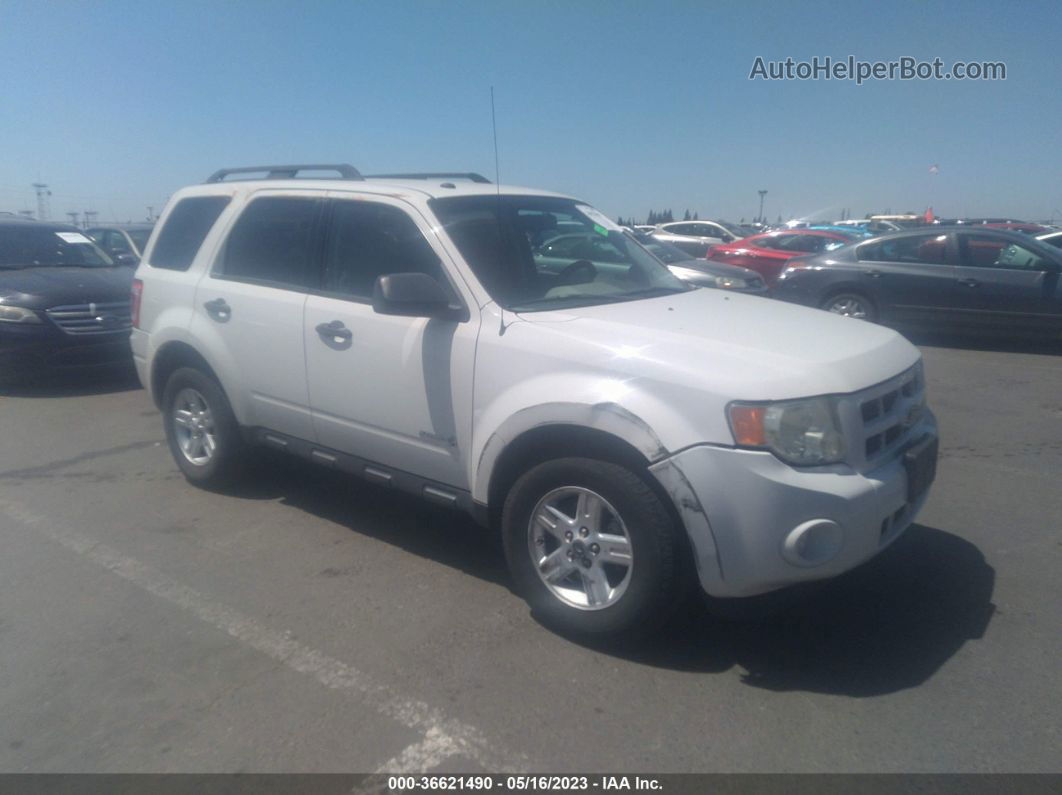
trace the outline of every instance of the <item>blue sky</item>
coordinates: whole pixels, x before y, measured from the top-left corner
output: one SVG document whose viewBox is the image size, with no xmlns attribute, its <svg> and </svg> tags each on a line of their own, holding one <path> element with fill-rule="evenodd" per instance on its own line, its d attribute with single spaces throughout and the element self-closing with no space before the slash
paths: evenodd
<svg viewBox="0 0 1062 795">
<path fill-rule="evenodd" d="M 50 184 L 53 219 L 70 210 L 96 209 L 102 218 L 139 219 L 181 185 L 200 181 L 218 167 L 276 162 L 349 162 L 366 171 L 476 169 L 494 178 L 489 91 L 495 86 L 502 181 L 573 193 L 613 216 L 644 216 L 649 209 L 697 210 L 701 217 L 750 218 L 758 211 L 757 189 L 767 189 L 766 215 L 786 217 L 934 207 L 938 215 L 1000 215 L 1062 219 L 1059 160 L 1062 17 L 1057 2 L 863 3 L 555 2 L 551 0 L 452 2 L 270 2 L 16 2 L 0 0 L 0 143 L 0 211 L 36 207 L 31 182 Z M 753 60 L 849 56 L 869 61 L 913 57 L 1007 62 L 1005 82 L 749 81 Z"/>
</svg>

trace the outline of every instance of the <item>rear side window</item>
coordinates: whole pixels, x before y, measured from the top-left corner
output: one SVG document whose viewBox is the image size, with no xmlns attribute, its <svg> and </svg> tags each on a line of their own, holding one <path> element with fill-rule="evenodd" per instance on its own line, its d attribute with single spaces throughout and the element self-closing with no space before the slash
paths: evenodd
<svg viewBox="0 0 1062 795">
<path fill-rule="evenodd" d="M 221 272 L 222 278 L 259 282 L 284 287 L 308 288 L 316 285 L 314 262 L 315 237 L 321 201 L 313 197 L 258 197 L 248 205 L 235 223 L 226 243 Z"/>
<path fill-rule="evenodd" d="M 153 267 L 181 271 L 188 270 L 202 243 L 220 214 L 230 201 L 229 197 L 221 196 L 187 197 L 179 201 L 170 214 L 156 241 L 150 263 Z"/>
<path fill-rule="evenodd" d="M 946 247 L 947 235 L 931 234 L 920 234 L 888 239 L 863 245 L 858 248 L 858 260 L 863 261 L 888 262 L 920 264 L 946 264 Z"/>
<path fill-rule="evenodd" d="M 431 276 L 443 286 L 447 284 L 439 258 L 409 216 L 397 208 L 369 202 L 344 200 L 334 202 L 331 234 L 327 249 L 324 291 L 359 298 L 371 298 L 376 280 L 380 276 L 403 272 L 420 272 Z"/>
</svg>

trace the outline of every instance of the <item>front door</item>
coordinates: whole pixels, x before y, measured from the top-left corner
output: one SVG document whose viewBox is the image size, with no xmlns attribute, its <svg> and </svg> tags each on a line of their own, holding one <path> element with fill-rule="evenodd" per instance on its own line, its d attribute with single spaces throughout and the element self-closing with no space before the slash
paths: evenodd
<svg viewBox="0 0 1062 795">
<path fill-rule="evenodd" d="M 1054 298 L 1059 278 L 1058 266 L 1039 253 L 1018 243 L 988 234 L 961 232 L 959 236 L 960 259 L 955 290 L 957 307 L 963 322 L 1013 331 L 1034 331 L 1058 325 L 1060 305 Z"/>
<path fill-rule="evenodd" d="M 471 394 L 478 314 L 466 322 L 376 314 L 372 307 L 372 295 L 377 276 L 403 272 L 422 272 L 432 276 L 461 302 L 458 284 L 447 276 L 444 253 L 421 216 L 402 201 L 379 197 L 336 194 L 330 203 L 324 262 L 322 293 L 308 297 L 305 316 L 306 368 L 316 439 L 321 445 L 459 488 L 469 488 L 465 459 L 471 432 Z"/>
</svg>

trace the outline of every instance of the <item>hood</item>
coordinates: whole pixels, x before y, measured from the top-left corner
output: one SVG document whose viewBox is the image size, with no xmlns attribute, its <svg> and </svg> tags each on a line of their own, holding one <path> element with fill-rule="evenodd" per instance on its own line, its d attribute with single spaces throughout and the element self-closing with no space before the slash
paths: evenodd
<svg viewBox="0 0 1062 795">
<path fill-rule="evenodd" d="M 694 290 L 669 296 L 568 310 L 519 314 L 519 318 L 552 339 L 538 341 L 537 349 L 563 350 L 568 361 L 632 379 L 653 381 L 708 392 L 725 400 L 774 400 L 854 392 L 886 380 L 920 360 L 919 351 L 898 333 L 878 325 L 788 303 L 716 290 Z"/>
<path fill-rule="evenodd" d="M 0 298 L 6 303 L 37 309 L 93 302 L 100 303 L 129 300 L 133 274 L 132 268 L 118 266 L 114 267 L 43 267 L 12 270 L 0 270 Z"/>
</svg>

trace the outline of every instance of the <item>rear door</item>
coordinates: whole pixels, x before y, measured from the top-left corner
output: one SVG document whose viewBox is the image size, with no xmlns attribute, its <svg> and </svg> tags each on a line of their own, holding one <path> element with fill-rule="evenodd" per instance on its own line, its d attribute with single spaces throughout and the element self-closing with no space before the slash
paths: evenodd
<svg viewBox="0 0 1062 795">
<path fill-rule="evenodd" d="M 305 316 L 306 366 L 316 439 L 321 445 L 424 478 L 464 489 L 468 488 L 465 454 L 471 437 L 471 388 L 479 312 L 464 321 L 377 314 L 371 303 L 376 278 L 393 273 L 426 272 L 453 294 L 455 303 L 464 303 L 458 281 L 449 277 L 444 263 L 447 257 L 425 220 L 405 202 L 385 197 L 336 193 L 330 201 L 322 290 L 308 299 Z"/>
<path fill-rule="evenodd" d="M 956 305 L 963 320 L 974 324 L 1016 331 L 1041 329 L 1058 325 L 1062 308 L 1056 296 L 1059 282 L 1059 265 L 1040 253 L 1018 243 L 994 235 L 972 232 L 959 232 L 958 237 L 960 262 L 957 268 Z"/>
<path fill-rule="evenodd" d="M 305 374 L 303 315 L 308 290 L 318 285 L 321 223 L 324 200 L 317 194 L 293 191 L 263 191 L 253 194 L 233 224 L 210 270 L 198 283 L 191 331 L 194 337 L 203 343 L 228 377 L 226 381 L 236 393 L 230 397 L 242 410 L 241 422 L 309 440 L 314 437 Z"/>
<path fill-rule="evenodd" d="M 955 244 L 953 235 L 931 232 L 883 239 L 860 244 L 855 253 L 860 265 L 859 284 L 876 302 L 882 319 L 923 324 L 950 323 L 955 310 Z"/>
</svg>

